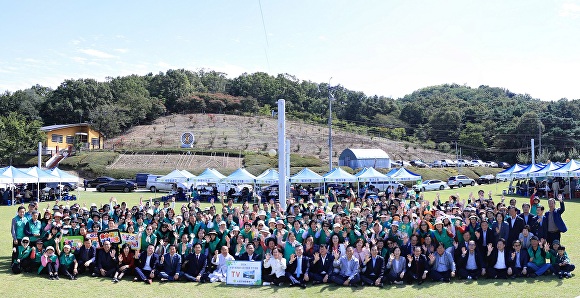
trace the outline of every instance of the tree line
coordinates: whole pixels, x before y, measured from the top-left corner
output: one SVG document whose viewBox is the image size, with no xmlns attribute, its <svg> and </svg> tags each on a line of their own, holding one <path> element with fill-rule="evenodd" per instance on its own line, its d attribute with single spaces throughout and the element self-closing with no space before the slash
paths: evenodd
<svg viewBox="0 0 580 298">
<path fill-rule="evenodd" d="M 204 69 L 195 71 L 179 69 L 154 74 L 109 77 L 104 81 L 89 79 L 67 79 L 55 89 L 37 85 L 27 89 L 0 94 L 0 124 L 16 119 L 29 126 L 89 122 L 108 137 L 113 137 L 136 125 L 149 123 L 162 116 L 177 113 L 222 113 L 244 115 L 269 114 L 276 106 L 277 99 L 286 99 L 288 117 L 319 123 L 327 123 L 329 91 L 333 97 L 333 114 L 337 126 L 353 128 L 370 134 L 408 142 L 443 151 L 454 152 L 456 146 L 461 148 L 464 155 L 480 158 L 524 162 L 529 161 L 530 138 L 541 139 L 542 149 L 538 156 L 540 160 L 578 158 L 577 148 L 579 136 L 580 100 L 541 101 L 526 94 L 516 94 L 507 89 L 481 85 L 477 88 L 454 84 L 447 84 L 423 88 L 401 98 L 396 99 L 350 90 L 343 86 L 331 86 L 327 84 L 301 80 L 289 74 L 270 75 L 262 72 L 246 73 L 231 79 L 224 73 Z M 6 158 L 5 149 L 0 148 L 0 158 Z"/>
</svg>

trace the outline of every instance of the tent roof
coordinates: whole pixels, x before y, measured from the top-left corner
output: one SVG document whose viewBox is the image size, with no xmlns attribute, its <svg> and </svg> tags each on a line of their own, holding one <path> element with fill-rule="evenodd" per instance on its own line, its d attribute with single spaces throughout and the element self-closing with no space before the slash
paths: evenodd
<svg viewBox="0 0 580 298">
<path fill-rule="evenodd" d="M 570 160 L 570 161 L 561 167 L 557 169 L 547 173 L 548 176 L 555 177 L 569 177 L 574 176 L 574 173 L 571 172 L 573 172 L 579 169 L 580 169 L 580 163 L 574 160 Z"/>
<path fill-rule="evenodd" d="M 345 150 L 350 150 L 355 156 L 358 159 L 373 159 L 386 158 L 386 159 L 390 158 L 389 156 L 384 150 L 380 149 L 358 149 L 348 148 Z"/>
<path fill-rule="evenodd" d="M 357 177 L 349 173 L 342 169 L 342 168 L 338 167 L 329 172 L 324 175 L 323 176 L 325 182 L 353 182 L 357 181 Z"/>
<path fill-rule="evenodd" d="M 178 170 L 177 169 L 164 176 L 157 178 L 157 181 L 166 182 L 186 182 L 188 178 L 191 178 L 196 177 L 189 172 Z"/>
<path fill-rule="evenodd" d="M 8 166 L 10 167 L 5 168 L 4 172 L 2 172 L 0 180 L 0 183 L 34 183 L 38 182 L 38 178 L 28 174 L 12 166 Z"/>
<path fill-rule="evenodd" d="M 299 172 L 294 175 L 290 177 L 290 182 L 295 183 L 322 183 L 325 179 L 320 175 L 307 168 L 304 168 Z"/>
<path fill-rule="evenodd" d="M 68 173 L 58 168 L 54 168 L 50 173 L 55 176 L 59 177 L 59 182 L 63 182 L 78 183 L 79 181 L 79 177 L 76 176 Z"/>
<path fill-rule="evenodd" d="M 197 182 L 216 183 L 220 182 L 223 179 L 227 177 L 218 171 L 212 168 L 206 168 L 200 175 L 189 179 Z"/>
<path fill-rule="evenodd" d="M 255 181 L 256 177 L 243 168 L 238 168 L 237 170 L 232 173 L 224 179 L 224 182 L 239 184 L 240 183 L 252 183 Z"/>
<path fill-rule="evenodd" d="M 534 172 L 542 169 L 546 166 L 545 165 L 537 164 L 531 164 L 526 167 L 518 171 L 512 173 L 512 176 L 515 178 L 527 178 L 531 172 Z"/>
<path fill-rule="evenodd" d="M 359 179 L 357 180 L 363 182 L 382 181 L 388 181 L 389 177 L 386 175 L 381 173 L 372 167 L 366 168 L 366 167 L 362 169 L 362 170 L 355 174 L 355 176 Z"/>
<path fill-rule="evenodd" d="M 36 166 L 24 170 L 26 173 L 32 176 L 37 177 L 37 182 L 45 183 L 46 182 L 59 182 L 60 178 L 54 175 L 52 175 L 50 171 L 46 171 Z"/>
<path fill-rule="evenodd" d="M 515 164 L 514 165 L 507 169 L 501 172 L 496 175 L 496 178 L 505 179 L 513 178 L 512 177 L 512 173 L 523 169 L 527 166 L 523 165 Z"/>
<path fill-rule="evenodd" d="M 555 170 L 563 166 L 558 164 L 551 162 L 549 164 L 540 169 L 529 173 L 529 177 L 546 177 L 548 172 Z"/>
<path fill-rule="evenodd" d="M 261 174 L 256 177 L 255 181 L 259 184 L 274 184 L 279 182 L 279 174 L 277 170 L 273 169 L 268 169 Z"/>
<path fill-rule="evenodd" d="M 403 167 L 399 168 L 396 172 L 389 176 L 390 179 L 396 181 L 410 181 L 422 179 L 422 176 L 412 172 L 408 170 Z"/>
</svg>

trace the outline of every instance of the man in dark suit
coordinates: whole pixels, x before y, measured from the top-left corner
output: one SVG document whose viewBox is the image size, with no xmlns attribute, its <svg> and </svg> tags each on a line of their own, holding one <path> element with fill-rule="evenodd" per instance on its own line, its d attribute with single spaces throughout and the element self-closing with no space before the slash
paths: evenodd
<svg viewBox="0 0 580 298">
<path fill-rule="evenodd" d="M 526 277 L 528 273 L 527 270 L 527 264 L 530 259 L 529 255 L 526 249 L 522 249 L 522 245 L 519 239 L 513 242 L 513 249 L 510 255 L 508 262 L 508 268 L 507 272 L 508 276 L 513 279 L 517 277 Z"/>
<path fill-rule="evenodd" d="M 469 249 L 468 243 L 472 240 L 471 238 L 471 234 L 469 230 L 470 229 L 465 229 L 465 231 L 462 235 L 463 237 L 463 241 L 455 242 L 453 243 L 454 247 L 454 260 L 458 261 L 460 258 L 464 247 L 466 251 L 467 250 Z"/>
<path fill-rule="evenodd" d="M 306 287 L 305 282 L 309 281 L 310 259 L 306 256 L 303 255 L 303 246 L 298 244 L 295 248 L 295 254 L 292 254 L 288 263 L 286 271 L 286 276 L 290 281 L 292 286 L 298 285 L 303 289 Z"/>
<path fill-rule="evenodd" d="M 486 259 L 487 267 L 487 278 L 500 278 L 507 279 L 507 272 L 509 256 L 507 249 L 506 251 L 505 241 L 502 237 L 497 241 L 495 249 L 491 244 L 488 244 L 487 255 Z"/>
<path fill-rule="evenodd" d="M 181 273 L 181 256 L 176 253 L 176 249 L 175 245 L 169 245 L 169 253 L 164 254 L 161 258 L 160 263 L 161 269 L 159 275 L 161 277 L 161 281 L 177 281 Z"/>
<path fill-rule="evenodd" d="M 83 244 L 80 248 L 76 250 L 75 254 L 75 258 L 78 263 L 78 273 L 81 274 L 85 272 L 91 275 L 94 271 L 94 268 L 96 256 L 96 248 L 91 245 L 91 241 L 89 238 L 85 238 Z"/>
<path fill-rule="evenodd" d="M 480 275 L 484 276 L 486 272 L 486 266 L 481 255 L 480 251 L 476 249 L 476 245 L 475 241 L 471 240 L 468 244 L 468 248 L 462 247 L 460 256 L 457 260 L 457 268 L 458 275 L 460 279 L 472 279 L 476 280 Z"/>
<path fill-rule="evenodd" d="M 326 283 L 330 281 L 330 278 L 333 272 L 333 263 L 334 259 L 332 255 L 328 253 L 328 248 L 327 244 L 320 244 L 319 248 L 319 252 L 315 253 L 314 257 L 309 274 L 309 279 L 313 280 L 313 285 L 322 283 Z"/>
<path fill-rule="evenodd" d="M 113 277 L 116 271 L 118 261 L 116 257 L 116 253 L 114 249 L 111 248 L 111 244 L 108 240 L 103 243 L 103 248 L 98 251 L 96 257 L 96 262 L 94 272 L 92 276 L 94 277 L 98 276 L 105 277 Z"/>
<path fill-rule="evenodd" d="M 427 275 L 429 271 L 427 258 L 422 252 L 422 248 L 418 246 L 414 248 L 413 256 L 407 256 L 408 260 L 407 265 L 408 267 L 406 271 L 407 278 L 407 282 L 411 284 L 416 280 L 420 285 L 427 279 Z"/>
<path fill-rule="evenodd" d="M 495 245 L 496 241 L 495 239 L 495 235 L 488 222 L 484 220 L 480 223 L 480 228 L 477 229 L 475 233 L 476 237 L 475 242 L 476 240 L 477 249 L 482 252 L 485 253 L 487 250 L 487 245 L 491 243 L 493 245 Z"/>
<path fill-rule="evenodd" d="M 374 285 L 379 287 L 383 287 L 383 283 L 382 281 L 384 273 L 384 266 L 385 268 L 384 258 L 378 254 L 378 249 L 376 245 L 371 246 L 371 254 L 364 260 L 362 260 L 362 269 L 361 280 L 363 285 Z"/>
<path fill-rule="evenodd" d="M 194 246 L 194 251 L 186 256 L 183 265 L 182 276 L 188 281 L 200 282 L 202 283 L 208 280 L 207 263 L 207 256 L 201 252 L 202 250 L 201 243 L 197 242 Z"/>
<path fill-rule="evenodd" d="M 522 218 L 524 222 L 524 225 L 528 225 L 530 228 L 530 232 L 534 233 L 537 229 L 536 225 L 538 224 L 537 221 L 537 217 L 534 215 L 530 213 L 530 208 L 531 208 L 529 203 L 524 203 L 522 206 L 522 212 L 518 216 Z"/>
<path fill-rule="evenodd" d="M 517 210 L 515 206 L 509 206 L 508 211 L 509 215 L 506 220 L 509 226 L 507 243 L 512 243 L 519 238 L 519 234 L 521 233 L 525 225 L 523 219 L 517 215 Z"/>
<path fill-rule="evenodd" d="M 243 253 L 235 256 L 235 259 L 239 261 L 261 261 L 261 259 L 260 255 L 256 254 L 255 253 L 255 249 L 254 245 L 251 241 L 250 243 L 246 244 L 246 252 Z"/>
<path fill-rule="evenodd" d="M 146 248 L 146 252 L 139 253 L 138 257 L 139 263 L 135 268 L 136 277 L 134 278 L 134 282 L 139 280 L 143 281 L 148 284 L 151 284 L 154 277 L 155 277 L 156 271 L 155 271 L 158 265 L 159 261 L 159 256 L 154 253 L 155 247 L 151 244 Z"/>
<path fill-rule="evenodd" d="M 544 215 L 545 207 L 543 206 L 538 206 L 536 209 L 536 215 L 537 219 L 536 220 L 535 230 L 536 231 L 532 230 L 532 233 L 538 237 L 540 239 L 546 239 L 547 237 L 547 220 L 545 220 Z"/>
</svg>

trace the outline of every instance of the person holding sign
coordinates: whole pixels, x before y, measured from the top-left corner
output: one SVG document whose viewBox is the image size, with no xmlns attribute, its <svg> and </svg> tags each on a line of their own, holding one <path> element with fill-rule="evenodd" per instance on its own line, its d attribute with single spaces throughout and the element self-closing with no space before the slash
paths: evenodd
<svg viewBox="0 0 580 298">
<path fill-rule="evenodd" d="M 113 278 L 113 282 L 115 283 L 119 282 L 127 271 L 133 270 L 134 266 L 134 258 L 135 260 L 134 254 L 129 244 L 127 243 L 122 245 L 121 251 L 118 257 L 119 264 L 116 272 Z"/>
</svg>

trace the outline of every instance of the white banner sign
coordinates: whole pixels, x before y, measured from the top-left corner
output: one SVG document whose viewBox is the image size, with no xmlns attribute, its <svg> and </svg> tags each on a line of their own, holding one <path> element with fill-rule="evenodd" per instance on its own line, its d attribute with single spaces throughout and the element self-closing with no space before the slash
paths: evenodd
<svg viewBox="0 0 580 298">
<path fill-rule="evenodd" d="M 227 265 L 227 277 L 226 284 L 231 285 L 245 285 L 249 286 L 262 284 L 261 274 L 262 270 L 262 261 L 228 261 Z"/>
</svg>

